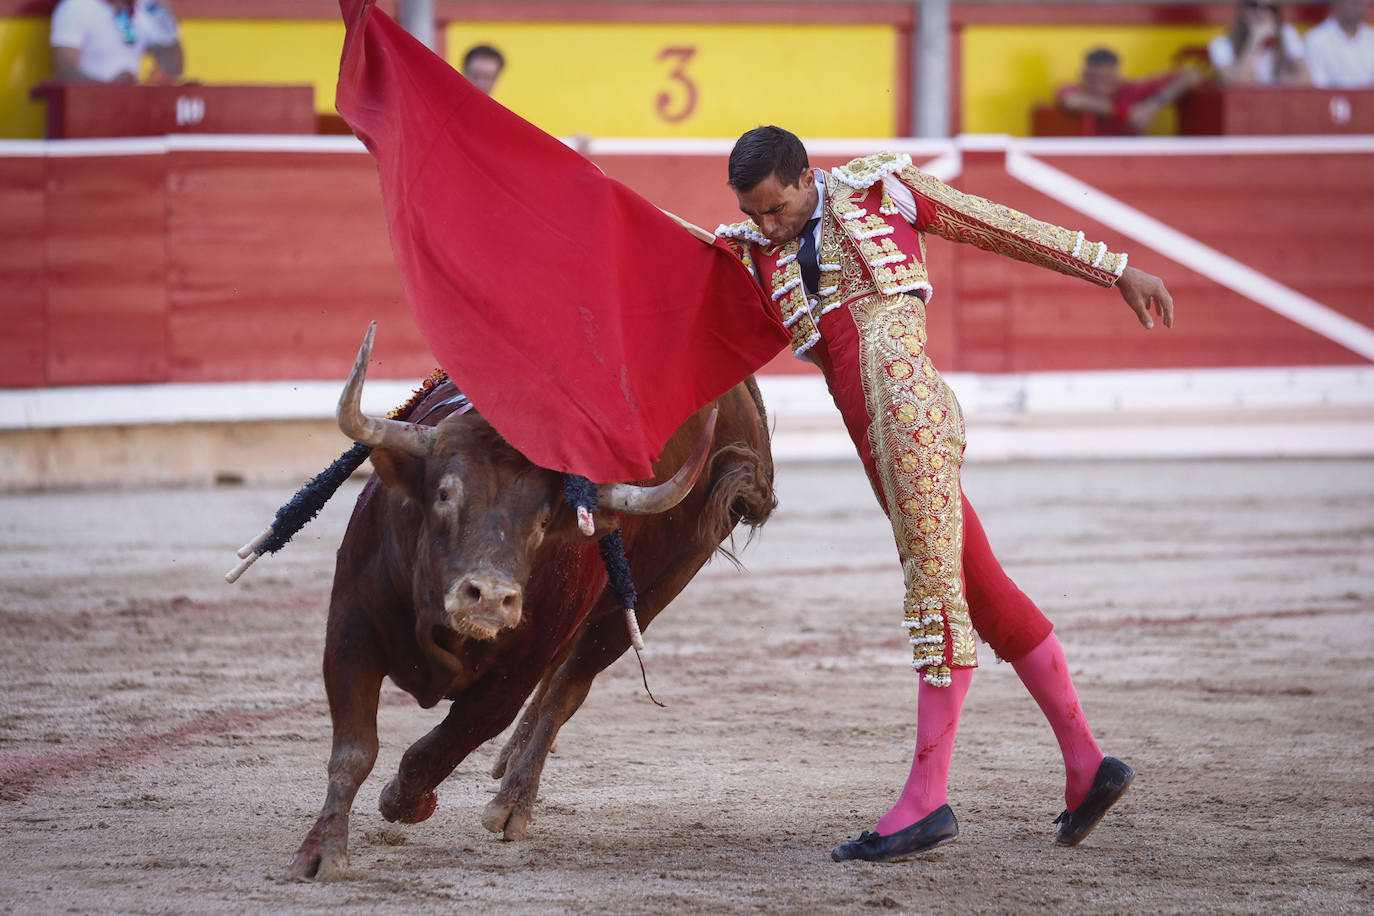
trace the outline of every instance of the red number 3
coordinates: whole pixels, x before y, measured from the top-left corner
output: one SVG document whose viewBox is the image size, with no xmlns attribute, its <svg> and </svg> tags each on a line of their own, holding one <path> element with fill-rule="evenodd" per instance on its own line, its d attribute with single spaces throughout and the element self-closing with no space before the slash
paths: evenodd
<svg viewBox="0 0 1374 916">
<path fill-rule="evenodd" d="M 685 94 L 676 108 L 672 108 L 673 94 L 667 91 L 659 92 L 656 102 L 656 111 L 659 117 L 668 122 L 675 123 L 687 119 L 693 112 L 697 103 L 697 86 L 684 72 L 687 65 L 696 53 L 697 49 L 693 46 L 665 47 L 658 55 L 658 60 L 676 60 L 676 64 L 668 78 L 680 84 Z"/>
</svg>

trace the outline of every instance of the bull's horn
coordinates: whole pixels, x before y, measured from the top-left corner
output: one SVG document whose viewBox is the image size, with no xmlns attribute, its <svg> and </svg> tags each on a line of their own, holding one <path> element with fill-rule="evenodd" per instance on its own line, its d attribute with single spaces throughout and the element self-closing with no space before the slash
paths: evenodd
<svg viewBox="0 0 1374 916">
<path fill-rule="evenodd" d="M 374 320 L 370 325 L 352 370 L 339 399 L 336 418 L 341 431 L 352 440 L 371 447 L 390 447 L 421 458 L 427 457 L 432 451 L 436 435 L 434 429 L 389 419 L 372 417 L 362 413 L 360 406 L 361 394 L 377 325 Z"/>
<path fill-rule="evenodd" d="M 599 507 L 605 510 L 644 515 L 660 513 L 675 507 L 693 487 L 706 462 L 719 412 L 714 406 L 702 434 L 694 450 L 680 469 L 670 480 L 655 486 L 639 486 L 621 483 L 613 484 L 604 484 L 599 487 Z"/>
</svg>

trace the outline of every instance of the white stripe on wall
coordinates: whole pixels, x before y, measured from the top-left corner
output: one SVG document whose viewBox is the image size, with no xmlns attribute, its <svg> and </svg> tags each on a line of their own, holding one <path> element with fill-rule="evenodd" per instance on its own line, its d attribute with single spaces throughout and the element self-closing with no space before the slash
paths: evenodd
<svg viewBox="0 0 1374 916">
<path fill-rule="evenodd" d="M 1064 172 L 1012 148 L 1007 155 L 1007 172 L 1027 185 L 1220 284 L 1374 362 L 1374 330 L 1302 294 Z"/>
</svg>

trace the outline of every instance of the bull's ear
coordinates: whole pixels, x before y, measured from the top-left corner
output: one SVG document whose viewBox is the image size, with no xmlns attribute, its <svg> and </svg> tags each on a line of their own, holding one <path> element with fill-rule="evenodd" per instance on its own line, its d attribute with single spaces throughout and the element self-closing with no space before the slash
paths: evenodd
<svg viewBox="0 0 1374 916">
<path fill-rule="evenodd" d="M 372 449 L 370 456 L 371 462 L 385 485 L 401 492 L 406 498 L 417 502 L 421 500 L 424 477 L 424 461 L 400 450 L 382 447 Z"/>
</svg>

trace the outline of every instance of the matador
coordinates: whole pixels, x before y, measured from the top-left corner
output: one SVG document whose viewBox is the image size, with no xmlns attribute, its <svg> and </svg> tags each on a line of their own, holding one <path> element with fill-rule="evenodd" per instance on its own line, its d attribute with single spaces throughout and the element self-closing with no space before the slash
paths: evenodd
<svg viewBox="0 0 1374 916">
<path fill-rule="evenodd" d="M 1066 771 L 1065 811 L 1056 819 L 1058 844 L 1077 845 L 1131 784 L 1133 769 L 1100 751 L 1085 718 L 1052 624 L 1002 570 L 959 483 L 966 434 L 958 401 L 926 353 L 926 312 L 933 290 L 925 265 L 924 232 L 1118 289 L 1146 329 L 1158 318 L 1172 327 L 1173 303 L 1161 280 L 1127 265 L 1127 257 L 1083 236 L 951 188 L 913 166 L 909 156 L 880 152 L 826 172 L 812 169 L 801 140 L 778 127 L 760 127 L 741 136 L 729 157 L 729 183 L 747 220 L 717 228 L 775 302 L 795 353 L 819 365 L 877 496 L 891 522 L 905 583 L 902 624 L 910 639 L 918 682 L 916 747 L 909 777 L 896 804 L 868 831 L 831 851 L 835 860 L 897 861 L 956 840 L 959 828 L 945 791 L 960 711 L 976 665 L 975 632 L 1017 673 L 1046 716 L 1060 744 Z"/>
</svg>

